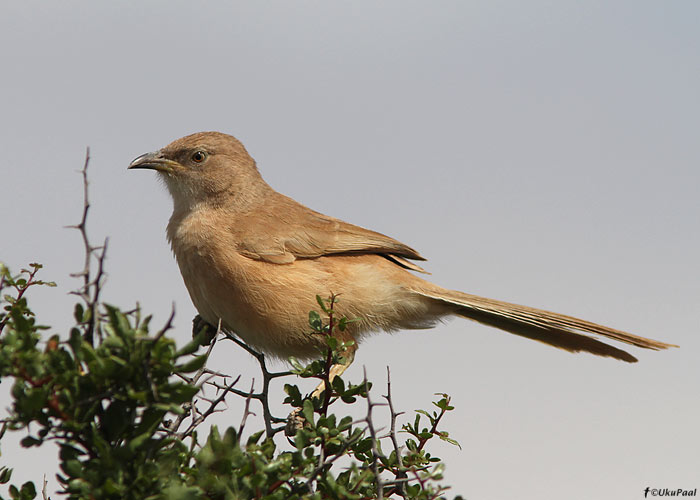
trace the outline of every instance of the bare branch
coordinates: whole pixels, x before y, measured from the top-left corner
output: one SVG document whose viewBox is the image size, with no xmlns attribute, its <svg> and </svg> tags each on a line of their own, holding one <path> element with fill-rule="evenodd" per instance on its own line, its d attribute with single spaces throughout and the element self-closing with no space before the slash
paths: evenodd
<svg viewBox="0 0 700 500">
<path fill-rule="evenodd" d="M 226 397 L 231 391 L 236 383 L 237 384 L 240 379 L 240 374 L 234 381 L 229 384 L 219 397 L 212 401 L 207 410 L 195 417 L 185 431 L 177 434 L 177 437 L 182 440 L 191 435 L 192 431 L 210 415 L 214 413 L 217 406 L 224 401 Z"/>
<path fill-rule="evenodd" d="M 372 469 L 376 480 L 377 500 L 383 500 L 383 495 L 384 485 L 380 474 L 378 461 L 380 454 L 377 443 L 377 434 L 373 424 L 372 411 L 375 405 L 372 403 L 369 391 L 367 391 L 367 414 L 365 419 L 367 423 L 367 427 L 369 431 L 372 441 Z M 364 368 L 363 382 L 367 388 L 367 379 L 366 368 Z"/>
<path fill-rule="evenodd" d="M 154 338 L 154 342 L 158 340 L 163 337 L 166 332 L 173 328 L 173 322 L 175 315 L 175 303 L 173 302 L 171 306 L 171 312 L 164 326 L 158 332 Z M 210 352 L 211 348 L 207 351 Z M 212 346 L 214 343 L 212 341 Z"/>
<path fill-rule="evenodd" d="M 179 415 L 173 423 L 168 426 L 168 430 L 173 433 L 176 433 L 179 428 L 188 417 L 192 417 L 193 421 L 196 417 L 196 407 L 191 403 L 187 405 L 186 411 Z M 199 384 L 200 379 L 205 375 L 209 375 L 210 371 L 206 369 L 206 365 L 197 371 L 195 375 L 191 378 L 180 375 L 180 377 L 188 383 L 194 385 Z M 217 337 L 215 336 L 209 346 L 206 353 L 207 359 L 208 359 L 216 343 Z M 161 332 L 163 332 L 170 328 L 170 323 L 173 318 L 174 310 L 174 305 L 173 307 L 173 311 L 168 322 Z M 199 386 L 201 387 L 208 382 L 208 378 Z M 219 376 L 226 377 L 226 375 L 220 374 L 215 374 Z"/>
<path fill-rule="evenodd" d="M 83 333 L 84 339 L 94 346 L 94 331 L 101 331 L 97 327 L 99 319 L 97 311 L 104 273 L 104 261 L 109 240 L 105 239 L 104 244 L 99 247 L 92 246 L 87 233 L 87 220 L 90 207 L 88 192 L 88 169 L 90 158 L 90 149 L 87 147 L 85 160 L 83 168 L 80 172 L 83 179 L 83 210 L 80 222 L 76 225 L 67 227 L 80 230 L 84 248 L 84 266 L 82 271 L 70 274 L 72 277 L 83 278 L 83 285 L 77 290 L 72 293 L 82 298 L 89 312 L 85 325 L 85 329 Z M 98 267 L 94 278 L 91 267 L 93 256 L 97 259 Z"/>
<path fill-rule="evenodd" d="M 47 484 L 46 475 L 43 476 L 42 496 L 43 500 L 50 500 L 50 498 L 47 493 Z"/>
<path fill-rule="evenodd" d="M 263 386 L 261 392 L 257 394 L 248 393 L 243 397 L 248 397 L 259 400 L 263 408 L 263 416 L 267 438 L 271 438 L 278 432 L 283 431 L 284 425 L 273 429 L 273 423 L 283 422 L 287 420 L 272 415 L 270 410 L 269 399 L 269 382 L 275 378 L 290 375 L 291 371 L 273 373 L 268 371 L 266 366 L 264 354 L 258 352 L 248 346 L 234 335 L 224 330 L 222 333 L 227 339 L 232 341 L 240 346 L 256 358 L 260 366 L 263 376 Z"/>
<path fill-rule="evenodd" d="M 250 394 L 246 399 L 243 416 L 239 428 L 238 433 L 239 439 L 241 435 L 242 437 L 243 430 L 245 426 L 248 416 L 251 415 L 255 416 L 255 414 L 249 410 L 250 404 L 252 398 Z M 251 381 L 251 386 L 250 393 L 252 394 L 254 387 L 254 381 L 255 380 Z"/>
<path fill-rule="evenodd" d="M 396 412 L 393 405 L 391 389 L 391 384 L 390 369 L 387 365 L 387 395 L 384 397 L 389 405 L 391 420 L 389 436 L 390 437 L 397 460 L 398 473 L 396 475 L 397 480 L 401 480 L 407 478 L 401 457 L 402 457 L 401 448 L 398 443 L 396 427 L 397 418 L 405 412 Z M 397 484 L 400 496 L 405 496 L 405 489 L 403 481 L 399 481 Z"/>
</svg>

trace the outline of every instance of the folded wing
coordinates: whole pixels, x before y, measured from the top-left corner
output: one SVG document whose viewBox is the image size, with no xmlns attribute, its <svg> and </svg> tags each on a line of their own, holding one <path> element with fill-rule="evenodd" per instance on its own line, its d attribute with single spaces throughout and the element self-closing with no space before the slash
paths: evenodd
<svg viewBox="0 0 700 500">
<path fill-rule="evenodd" d="M 238 249 L 241 254 L 254 259 L 280 264 L 287 264 L 299 259 L 307 259 L 330 255 L 347 254 L 376 254 L 384 256 L 402 267 L 416 271 L 425 272 L 422 268 L 408 260 L 425 260 L 416 250 L 386 235 L 327 216 L 312 210 L 281 194 L 274 193 L 280 198 L 273 203 L 267 203 L 245 218 L 241 224 L 248 228 L 245 235 L 238 238 Z M 269 210 L 273 206 L 277 208 L 274 213 Z"/>
</svg>

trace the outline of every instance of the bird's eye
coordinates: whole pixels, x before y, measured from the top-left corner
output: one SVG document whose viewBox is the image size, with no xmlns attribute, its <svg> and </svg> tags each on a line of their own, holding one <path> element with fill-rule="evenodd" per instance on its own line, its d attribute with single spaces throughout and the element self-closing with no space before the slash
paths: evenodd
<svg viewBox="0 0 700 500">
<path fill-rule="evenodd" d="M 206 157 L 206 153 L 202 151 L 196 151 L 192 154 L 191 159 L 196 163 L 200 163 L 204 161 Z"/>
</svg>

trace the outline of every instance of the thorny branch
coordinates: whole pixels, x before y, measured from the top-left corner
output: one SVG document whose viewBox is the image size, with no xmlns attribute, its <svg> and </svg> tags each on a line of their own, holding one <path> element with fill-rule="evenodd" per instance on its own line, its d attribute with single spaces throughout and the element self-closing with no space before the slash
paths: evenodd
<svg viewBox="0 0 700 500">
<path fill-rule="evenodd" d="M 184 408 L 186 411 L 179 415 L 174 422 L 168 422 L 166 427 L 167 427 L 168 432 L 175 434 L 185 420 L 189 417 L 191 418 L 193 423 L 198 417 L 198 412 L 193 404 L 187 404 Z M 209 375 L 208 376 L 203 383 L 207 382 L 211 376 L 215 376 L 204 365 L 198 370 L 192 378 L 181 375 L 178 375 L 189 384 L 201 387 L 200 381 L 204 375 Z M 208 358 L 216 343 L 217 337 L 215 336 L 209 346 L 206 353 L 207 358 Z M 184 433 L 179 433 L 179 435 L 189 435 L 194 428 L 191 424 Z M 213 410 L 209 413 L 213 413 Z"/>
<path fill-rule="evenodd" d="M 392 443 L 394 451 L 397 457 L 401 457 L 401 447 L 399 446 L 397 438 L 396 423 L 397 418 L 405 412 L 396 412 L 393 405 L 391 389 L 391 384 L 390 369 L 387 365 L 387 395 L 383 397 L 386 399 L 390 412 L 390 430 L 388 436 Z M 396 479 L 403 480 L 407 477 L 404 466 L 399 458 L 397 465 Z M 404 481 L 397 481 L 397 493 L 404 498 L 405 492 Z"/>
<path fill-rule="evenodd" d="M 331 369 L 333 365 L 333 354 L 331 349 L 328 349 L 325 360 L 325 368 L 323 371 L 322 382 L 324 386 L 322 406 L 321 411 L 323 416 L 327 416 L 328 407 L 330 406 L 332 393 L 331 380 Z M 337 327 L 334 317 L 334 309 L 338 296 L 335 294 L 331 293 L 328 307 L 324 310 L 328 315 L 328 329 L 327 334 L 332 336 L 335 328 Z"/>
<path fill-rule="evenodd" d="M 90 206 L 88 191 L 89 184 L 87 175 L 90 158 L 90 149 L 87 147 L 84 167 L 80 172 L 83 179 L 83 210 L 81 220 L 78 224 L 67 227 L 79 230 L 82 237 L 85 253 L 83 271 L 71 274 L 72 277 L 83 278 L 83 285 L 77 290 L 70 293 L 80 296 L 84 302 L 88 311 L 85 322 L 86 326 L 84 337 L 87 342 L 94 346 L 94 331 L 101 331 L 97 327 L 99 319 L 97 309 L 104 276 L 104 261 L 107 249 L 108 240 L 106 237 L 103 246 L 91 246 L 87 232 L 87 219 Z M 93 257 L 97 259 L 97 271 L 93 277 L 92 266 Z"/>
<path fill-rule="evenodd" d="M 252 415 L 255 416 L 255 413 L 251 412 L 249 408 L 250 408 L 251 395 L 254 389 L 254 380 L 251 380 L 251 386 L 250 391 L 248 397 L 246 397 L 244 410 L 241 422 L 238 431 L 238 435 L 241 436 L 247 420 L 248 416 Z"/>
<path fill-rule="evenodd" d="M 365 419 L 372 441 L 372 461 L 371 465 L 376 481 L 377 500 L 382 500 L 384 497 L 384 486 L 379 469 L 379 460 L 380 456 L 384 457 L 379 450 L 378 445 L 379 440 L 378 440 L 372 417 L 372 411 L 378 404 L 371 401 L 369 391 L 367 391 L 367 414 Z M 364 383 L 367 387 L 367 379 L 366 368 L 364 371 Z"/>
<path fill-rule="evenodd" d="M 244 413 L 240 426 L 241 432 L 247 420 L 248 416 L 256 414 L 250 410 L 250 401 L 254 399 L 260 402 L 263 408 L 263 417 L 267 437 L 271 438 L 285 428 L 283 426 L 273 427 L 274 424 L 286 422 L 286 420 L 272 415 L 269 402 L 269 387 L 271 380 L 292 374 L 288 371 L 275 373 L 268 371 L 264 356 L 248 346 L 232 334 L 222 330 L 220 321 L 206 354 L 208 358 L 221 334 L 225 338 L 234 342 L 255 357 L 260 365 L 263 376 L 263 387 L 260 393 L 254 392 L 254 379 L 248 392 L 234 387 L 240 380 L 240 375 L 231 383 L 225 382 L 229 375 L 213 371 L 204 366 L 191 378 L 181 376 L 186 382 L 199 387 L 210 386 L 221 392 L 217 398 L 213 400 L 201 397 L 200 399 L 209 402 L 209 407 L 203 412 L 198 409 L 194 403 L 186 406 L 187 411 L 176 418 L 174 422 L 167 424 L 167 432 L 176 433 L 180 439 L 190 436 L 195 429 L 199 425 L 210 415 L 216 411 L 216 407 L 223 402 L 230 392 L 246 399 Z M 187 418 L 192 419 L 185 430 L 181 432 L 176 432 Z M 195 324 L 199 324 L 199 321 L 195 320 Z M 216 381 L 223 378 L 223 382 Z"/>
<path fill-rule="evenodd" d="M 269 372 L 266 365 L 264 354 L 258 352 L 248 346 L 234 335 L 224 330 L 223 333 L 226 339 L 231 340 L 251 354 L 259 363 L 263 376 L 262 390 L 258 393 L 248 392 L 250 393 L 236 393 L 244 397 L 258 400 L 261 404 L 263 409 L 263 416 L 267 438 L 271 438 L 279 432 L 284 430 L 285 426 L 272 427 L 274 423 L 281 423 L 286 422 L 286 419 L 272 416 L 269 403 L 269 387 L 271 380 L 276 378 L 290 375 L 291 371 L 277 372 Z"/>
<path fill-rule="evenodd" d="M 217 411 L 223 411 L 221 410 L 216 410 L 216 407 L 223 402 L 230 391 L 240 380 L 240 375 L 229 384 L 228 384 L 217 398 L 213 400 L 202 397 L 199 398 L 210 403 L 208 408 L 204 412 L 200 412 L 195 405 L 192 405 L 192 415 L 191 413 L 192 420 L 186 430 L 177 434 L 178 438 L 182 440 L 183 439 L 190 436 L 197 426 L 204 422 L 206 418 Z"/>
</svg>

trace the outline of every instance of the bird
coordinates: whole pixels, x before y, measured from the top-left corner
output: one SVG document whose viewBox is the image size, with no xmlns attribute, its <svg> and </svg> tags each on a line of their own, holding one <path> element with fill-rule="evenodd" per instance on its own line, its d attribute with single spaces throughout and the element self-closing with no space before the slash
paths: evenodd
<svg viewBox="0 0 700 500">
<path fill-rule="evenodd" d="M 199 132 L 180 138 L 157 151 L 137 156 L 127 169 L 152 169 L 159 174 L 173 199 L 173 211 L 167 226 L 167 236 L 194 306 L 205 321 L 236 335 L 250 347 L 276 358 L 313 359 L 325 345 L 325 339 L 309 330 L 309 312 L 318 309 L 317 296 L 337 296 L 334 314 L 351 319 L 344 330 L 333 332 L 347 347 L 346 355 L 332 370 L 331 376 L 341 375 L 352 362 L 358 344 L 373 332 L 431 328 L 447 317 L 458 316 L 570 352 L 585 352 L 634 364 L 638 359 L 623 349 L 604 342 L 610 340 L 646 349 L 658 350 L 679 346 L 646 338 L 575 317 L 447 289 L 420 277 L 425 271 L 417 262 L 426 261 L 415 249 L 389 236 L 319 213 L 278 192 L 265 182 L 253 158 L 237 138 L 220 132 Z"/>
</svg>

